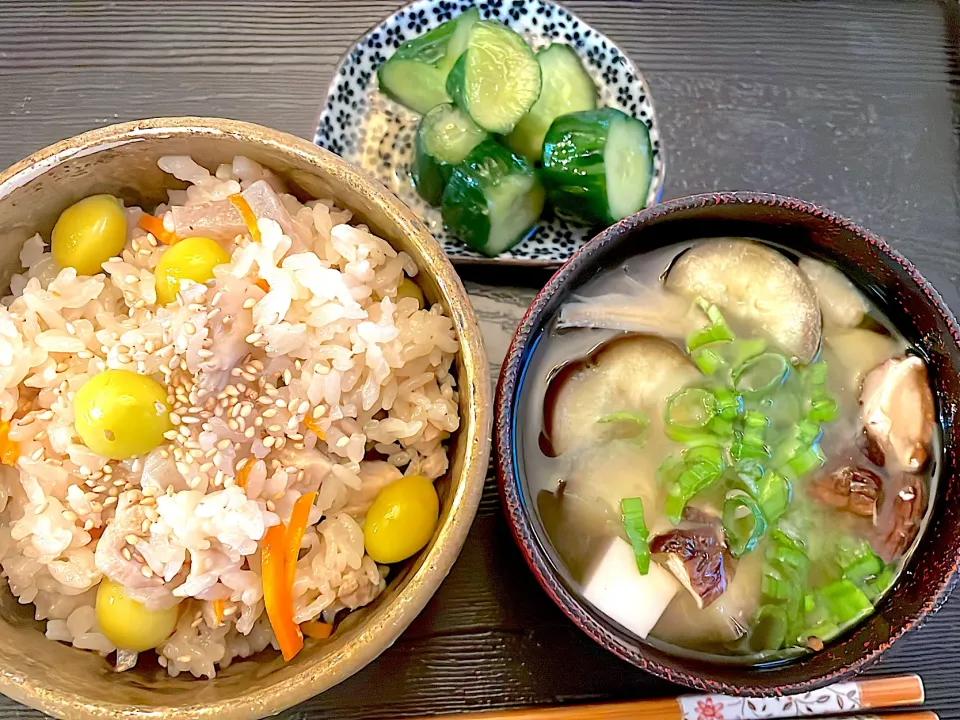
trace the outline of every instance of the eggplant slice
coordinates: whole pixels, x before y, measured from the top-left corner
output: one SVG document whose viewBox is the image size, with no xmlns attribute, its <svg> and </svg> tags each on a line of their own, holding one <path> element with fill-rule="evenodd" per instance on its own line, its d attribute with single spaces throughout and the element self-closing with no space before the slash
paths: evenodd
<svg viewBox="0 0 960 720">
<path fill-rule="evenodd" d="M 778 252 L 753 241 L 730 238 L 703 242 L 680 256 L 669 271 L 666 282 L 668 288 L 691 298 L 699 297 L 718 306 L 729 319 L 755 328 L 803 364 L 811 362 L 818 352 L 821 336 L 821 313 L 816 294 L 795 264 Z"/>
<path fill-rule="evenodd" d="M 599 421 L 618 412 L 640 412 L 646 414 L 650 424 L 646 435 L 654 439 L 662 434 L 662 417 L 666 398 L 699 377 L 699 372 L 678 347 L 664 340 L 648 336 L 629 336 L 606 344 L 584 360 L 568 366 L 555 377 L 548 392 L 549 401 L 545 410 L 545 428 L 554 451 L 559 455 L 571 450 L 590 446 L 609 437 L 612 427 Z"/>
</svg>

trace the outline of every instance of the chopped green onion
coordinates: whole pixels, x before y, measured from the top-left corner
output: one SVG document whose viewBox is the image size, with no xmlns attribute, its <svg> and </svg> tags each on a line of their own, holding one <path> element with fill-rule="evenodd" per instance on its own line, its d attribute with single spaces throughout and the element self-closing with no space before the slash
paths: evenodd
<svg viewBox="0 0 960 720">
<path fill-rule="evenodd" d="M 764 596 L 773 600 L 784 601 L 791 599 L 795 593 L 795 584 L 788 579 L 784 579 L 773 571 L 764 572 L 761 583 L 761 590 Z"/>
<path fill-rule="evenodd" d="M 755 652 L 761 652 L 765 650 L 776 650 L 782 647 L 787 637 L 788 623 L 786 613 L 782 607 L 775 605 L 765 605 L 760 608 L 755 616 L 749 640 L 750 647 Z"/>
<path fill-rule="evenodd" d="M 725 439 L 708 428 L 704 429 L 692 429 L 668 425 L 663 429 L 668 438 L 676 442 L 684 443 L 692 447 L 703 445 L 721 446 L 725 443 Z"/>
<path fill-rule="evenodd" d="M 798 452 L 789 460 L 785 464 L 783 468 L 784 472 L 796 479 L 801 478 L 809 472 L 822 466 L 825 462 L 825 457 L 818 443 Z"/>
<path fill-rule="evenodd" d="M 733 557 L 739 557 L 752 551 L 756 546 L 767 530 L 767 522 L 759 505 L 751 496 L 742 491 L 734 490 L 727 494 L 723 507 L 722 522 L 728 546 Z"/>
<path fill-rule="evenodd" d="M 601 423 L 630 422 L 638 424 L 645 428 L 649 423 L 649 419 L 645 413 L 641 412 L 619 411 L 603 417 L 596 422 Z"/>
<path fill-rule="evenodd" d="M 688 352 L 692 353 L 703 346 L 718 342 L 728 342 L 733 340 L 734 336 L 731 330 L 724 325 L 716 325 L 716 324 L 700 330 L 695 331 L 688 336 L 687 341 Z"/>
<path fill-rule="evenodd" d="M 675 525 L 680 523 L 686 505 L 693 497 L 716 481 L 723 472 L 724 466 L 722 455 L 718 448 L 705 446 L 687 450 L 684 455 L 685 469 L 669 489 L 665 503 L 665 515 Z"/>
<path fill-rule="evenodd" d="M 818 422 L 830 422 L 834 420 L 838 417 L 838 402 L 832 398 L 825 398 L 818 400 L 813 400 L 811 408 L 808 416 L 811 421 Z"/>
<path fill-rule="evenodd" d="M 872 603 L 876 604 L 880 597 L 890 589 L 895 579 L 895 567 L 887 564 L 877 576 L 864 584 L 863 590 Z"/>
<path fill-rule="evenodd" d="M 717 414 L 724 419 L 733 421 L 744 411 L 742 398 L 731 389 L 722 387 L 712 390 L 716 401 Z"/>
<path fill-rule="evenodd" d="M 708 422 L 707 429 L 715 435 L 729 440 L 733 438 L 734 434 L 734 421 L 723 418 L 721 415 L 717 415 Z"/>
<path fill-rule="evenodd" d="M 779 473 L 770 471 L 763 480 L 757 498 L 766 520 L 771 523 L 776 522 L 786 511 L 792 499 L 792 486 L 789 480 Z"/>
<path fill-rule="evenodd" d="M 676 393 L 669 398 L 666 408 L 666 426 L 685 429 L 699 429 L 705 427 L 709 420 L 717 414 L 717 402 L 713 392 L 700 388 L 687 388 Z"/>
<path fill-rule="evenodd" d="M 731 364 L 735 367 L 739 366 L 751 359 L 763 353 L 766 348 L 766 340 L 757 338 L 759 339 L 740 340 L 736 340 L 731 344 L 728 355 Z"/>
<path fill-rule="evenodd" d="M 668 486 L 674 484 L 679 478 L 685 467 L 683 462 L 682 457 L 673 455 L 667 457 L 660 465 L 657 470 L 655 475 L 657 483 L 662 486 Z"/>
<path fill-rule="evenodd" d="M 620 424 L 624 431 L 630 430 L 631 440 L 643 445 L 645 438 L 645 432 L 649 424 L 649 419 L 646 414 L 642 412 L 618 411 L 604 417 L 596 421 L 600 424 L 611 424 L 615 423 Z"/>
<path fill-rule="evenodd" d="M 701 347 L 693 352 L 693 358 L 695 363 L 704 375 L 713 375 L 721 368 L 725 366 L 725 362 L 718 352 L 708 347 Z"/>
<path fill-rule="evenodd" d="M 864 592 L 849 580 L 843 579 L 820 588 L 819 593 L 836 623 L 842 626 L 858 621 L 873 611 L 874 607 Z"/>
<path fill-rule="evenodd" d="M 782 385 L 788 375 L 790 368 L 789 360 L 782 355 L 774 353 L 764 353 L 746 361 L 733 370 L 733 382 L 737 390 L 748 397 L 762 397 L 770 394 Z"/>
<path fill-rule="evenodd" d="M 649 535 L 645 522 L 642 501 L 639 497 L 621 499 L 621 518 L 628 538 L 632 546 L 635 556 L 638 570 L 641 575 L 646 575 L 649 571 L 650 562 Z"/>
<path fill-rule="evenodd" d="M 718 307 L 714 304 L 708 302 L 702 298 L 698 298 L 697 302 L 707 315 L 712 324 L 726 326 L 726 321 Z"/>
<path fill-rule="evenodd" d="M 704 310 L 711 322 L 711 326 L 692 332 L 687 339 L 687 351 L 692 354 L 696 349 L 715 342 L 728 342 L 734 340 L 734 335 L 727 325 L 719 309 L 714 305 L 708 304 L 702 299 L 698 299 L 698 303 Z"/>
</svg>

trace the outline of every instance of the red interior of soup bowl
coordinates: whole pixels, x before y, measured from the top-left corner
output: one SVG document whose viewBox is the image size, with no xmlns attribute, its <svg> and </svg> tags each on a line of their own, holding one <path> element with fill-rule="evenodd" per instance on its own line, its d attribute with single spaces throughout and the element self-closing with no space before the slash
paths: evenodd
<svg viewBox="0 0 960 720">
<path fill-rule="evenodd" d="M 917 626 L 943 603 L 955 581 L 960 553 L 960 480 L 956 475 L 956 452 L 960 444 L 960 431 L 953 421 L 955 402 L 960 396 L 960 333 L 955 319 L 938 294 L 913 265 L 871 232 L 816 205 L 770 194 L 743 192 L 692 196 L 654 206 L 607 229 L 580 249 L 552 278 L 533 302 L 518 328 L 502 368 L 497 393 L 496 447 L 499 485 L 507 518 L 516 540 L 540 584 L 568 617 L 593 639 L 618 656 L 665 679 L 705 691 L 744 695 L 801 692 L 844 679 L 874 661 L 908 630 Z M 889 319 L 927 361 L 943 438 L 939 480 L 930 522 L 904 572 L 871 617 L 815 654 L 764 666 L 721 664 L 674 654 L 661 645 L 639 639 L 579 599 L 548 540 L 534 510 L 534 498 L 519 465 L 516 441 L 517 404 L 523 373 L 545 326 L 570 294 L 601 272 L 643 252 L 692 239 L 725 236 L 755 237 L 835 264 Z"/>
</svg>

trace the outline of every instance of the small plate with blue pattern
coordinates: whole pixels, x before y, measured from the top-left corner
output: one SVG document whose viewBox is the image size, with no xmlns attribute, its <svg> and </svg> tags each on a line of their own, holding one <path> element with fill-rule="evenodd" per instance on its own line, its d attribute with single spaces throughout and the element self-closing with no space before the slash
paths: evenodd
<svg viewBox="0 0 960 720">
<path fill-rule="evenodd" d="M 615 107 L 647 124 L 652 145 L 653 171 L 646 205 L 657 203 L 662 192 L 664 173 L 663 153 L 649 86 L 631 60 L 610 40 L 564 8 L 546 0 L 417 0 L 394 13 L 358 40 L 339 63 L 321 113 L 314 142 L 360 167 L 400 197 L 426 224 L 454 263 L 503 263 L 532 266 L 555 266 L 561 264 L 593 233 L 545 214 L 533 235 L 494 259 L 478 254 L 444 229 L 439 210 L 431 207 L 417 195 L 409 175 L 419 114 L 399 105 L 378 90 L 376 70 L 403 43 L 421 35 L 476 5 L 483 18 L 499 21 L 523 36 L 536 51 L 552 42 L 566 43 L 575 49 L 598 88 L 600 105 Z"/>
</svg>

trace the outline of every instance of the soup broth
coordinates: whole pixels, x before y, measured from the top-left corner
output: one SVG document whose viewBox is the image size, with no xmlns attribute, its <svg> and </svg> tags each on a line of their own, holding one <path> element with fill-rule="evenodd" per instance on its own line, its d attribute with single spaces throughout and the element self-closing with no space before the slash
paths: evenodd
<svg viewBox="0 0 960 720">
<path fill-rule="evenodd" d="M 924 363 L 883 314 L 833 267 L 752 239 L 705 239 L 648 253 L 600 274 L 563 305 L 543 333 L 523 376 L 517 432 L 520 462 L 534 496 L 538 516 L 573 586 L 592 604 L 633 633 L 683 652 L 729 662 L 765 662 L 815 650 L 868 616 L 899 575 L 919 537 L 934 495 L 939 444 L 932 397 Z"/>
</svg>

